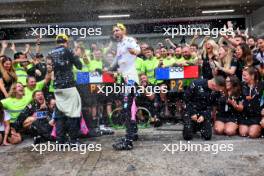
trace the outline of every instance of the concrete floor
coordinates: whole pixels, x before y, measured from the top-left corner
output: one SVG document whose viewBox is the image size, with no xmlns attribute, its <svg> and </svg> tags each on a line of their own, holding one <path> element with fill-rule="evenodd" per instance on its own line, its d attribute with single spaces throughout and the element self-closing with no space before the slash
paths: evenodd
<svg viewBox="0 0 264 176">
<path fill-rule="evenodd" d="M 22 176 L 45 176 L 62 175 L 73 176 L 77 175 L 98 176 L 163 176 L 181 175 L 192 176 L 227 176 L 231 175 L 250 176 L 263 176 L 264 168 L 264 141 L 262 138 L 253 140 L 247 138 L 218 136 L 214 135 L 212 141 L 204 141 L 199 138 L 198 134 L 191 144 L 210 144 L 210 146 L 218 144 L 233 144 L 233 152 L 219 152 L 217 155 L 207 151 L 198 152 L 190 151 L 175 151 L 174 153 L 167 151 L 162 151 L 165 149 L 164 145 L 173 144 L 178 144 L 186 141 L 182 141 L 181 126 L 175 125 L 170 125 L 158 130 L 152 128 L 140 130 L 140 140 L 134 143 L 134 149 L 130 151 L 114 151 L 111 146 L 116 138 L 124 134 L 124 130 L 118 130 L 114 136 L 105 136 L 94 139 L 85 139 L 84 143 L 97 144 L 102 144 L 102 151 L 87 152 L 86 154 L 80 154 L 80 152 L 45 152 L 41 155 L 37 151 L 32 152 L 31 139 L 27 139 L 21 144 L 14 146 L 0 147 L 0 175 L 7 176 L 11 175 Z"/>
</svg>

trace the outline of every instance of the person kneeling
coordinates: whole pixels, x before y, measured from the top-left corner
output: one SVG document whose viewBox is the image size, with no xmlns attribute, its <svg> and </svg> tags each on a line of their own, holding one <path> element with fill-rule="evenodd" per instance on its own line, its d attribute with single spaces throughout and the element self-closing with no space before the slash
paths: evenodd
<svg viewBox="0 0 264 176">
<path fill-rule="evenodd" d="M 49 107 L 45 100 L 44 95 L 42 91 L 36 91 L 33 93 L 33 97 L 34 101 L 25 108 L 20 114 L 14 124 L 16 131 L 22 131 L 26 129 L 27 130 L 33 135 L 35 144 L 38 143 L 50 140 L 52 140 L 51 134 L 52 128 L 49 124 L 52 115 L 53 109 Z"/>
<path fill-rule="evenodd" d="M 243 113 L 240 119 L 239 120 L 239 132 L 240 136 L 245 137 L 256 138 L 260 137 L 261 133 L 261 105 L 260 107 L 261 101 L 261 90 L 263 89 L 261 84 L 258 80 L 258 75 L 259 77 L 257 70 L 253 67 L 245 67 L 243 71 L 243 75 L 242 76 L 244 81 L 243 82 L 242 88 L 243 102 Z"/>
<path fill-rule="evenodd" d="M 2 145 L 6 146 L 10 145 L 8 137 L 10 132 L 10 116 L 6 111 L 5 112 L 2 104 L 0 101 L 0 145 Z"/>
<path fill-rule="evenodd" d="M 210 140 L 212 136 L 212 129 L 211 116 L 212 106 L 216 101 L 217 95 L 214 91 L 218 92 L 219 91 L 223 91 L 225 88 L 225 79 L 221 76 L 217 76 L 210 80 L 202 79 L 194 80 L 190 86 L 185 92 L 186 104 L 186 111 L 183 117 L 184 126 L 183 133 L 183 138 L 186 140 L 190 140 L 193 138 L 193 134 L 197 131 L 200 131 L 202 136 L 206 140 Z"/>
<path fill-rule="evenodd" d="M 225 134 L 229 136 L 231 136 L 236 135 L 238 127 L 238 119 L 239 119 L 241 115 L 241 111 L 243 111 L 243 102 L 241 86 L 240 81 L 236 76 L 228 76 L 226 79 L 226 94 L 222 96 L 219 99 L 217 109 L 216 120 L 214 125 L 214 129 L 216 133 L 216 134 L 221 135 Z"/>
</svg>

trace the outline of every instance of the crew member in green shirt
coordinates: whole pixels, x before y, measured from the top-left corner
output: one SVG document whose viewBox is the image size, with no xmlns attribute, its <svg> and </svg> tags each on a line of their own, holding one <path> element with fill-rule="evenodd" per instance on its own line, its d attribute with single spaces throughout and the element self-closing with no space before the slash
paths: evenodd
<svg viewBox="0 0 264 176">
<path fill-rule="evenodd" d="M 103 69 L 102 54 L 100 50 L 96 50 L 95 52 L 94 50 L 94 54 L 93 52 L 94 56 L 93 59 L 90 60 L 89 65 L 89 71 L 91 72 L 99 70 L 102 71 Z"/>
<path fill-rule="evenodd" d="M 30 65 L 27 59 L 26 55 L 21 52 L 18 52 L 14 54 L 14 59 L 13 63 L 17 77 L 17 82 L 21 82 L 25 87 L 26 83 L 26 80 L 28 75 L 27 73 L 27 69 L 28 69 L 33 66 L 32 65 L 31 63 Z"/>
<path fill-rule="evenodd" d="M 139 57 L 137 57 L 136 62 L 136 69 L 139 76 L 141 73 L 144 73 L 144 60 Z"/>
<path fill-rule="evenodd" d="M 155 77 L 155 70 L 159 65 L 160 62 L 159 61 L 156 57 L 153 56 L 154 52 L 154 49 L 150 47 L 147 47 L 145 50 L 144 55 L 145 53 L 146 60 L 144 62 L 144 73 L 147 75 L 148 79 L 149 82 L 154 85 L 158 84 L 162 82 L 161 80 L 156 80 Z"/>
<path fill-rule="evenodd" d="M 12 125 L 16 120 L 20 113 L 28 104 L 28 100 L 25 98 L 24 93 L 24 88 L 22 84 L 20 83 L 14 83 L 11 87 L 8 98 L 1 100 L 1 102 L 5 110 L 9 113 L 11 117 L 10 121 L 11 125 L 11 137 L 9 138 L 9 142 L 12 144 L 17 144 L 21 142 L 22 140 L 21 136 L 20 134 L 16 132 L 14 128 L 12 128 Z"/>
<path fill-rule="evenodd" d="M 189 46 L 184 46 L 186 47 L 183 47 L 182 51 L 182 55 L 185 61 L 183 64 L 185 66 L 193 65 L 197 65 L 198 59 L 199 58 L 194 57 L 192 54 Z"/>
<path fill-rule="evenodd" d="M 40 81 L 41 82 L 36 82 L 36 78 L 32 76 L 28 77 L 27 80 L 27 84 L 25 88 L 25 95 L 24 95 L 28 102 L 29 104 L 33 99 L 33 97 L 32 96 L 34 92 L 38 90 L 42 90 L 47 83 L 51 80 L 51 75 L 49 74 L 47 74 L 44 80 Z"/>
<path fill-rule="evenodd" d="M 160 49 L 161 54 L 161 58 L 159 59 L 161 59 L 163 64 L 162 63 L 162 67 L 171 67 L 175 62 L 174 58 L 172 57 L 168 57 L 167 49 L 163 47 L 163 48 Z"/>
<path fill-rule="evenodd" d="M 98 100 L 101 100 L 101 96 L 100 96 L 96 94 L 96 95 L 92 93 L 90 94 L 89 95 L 89 102 L 87 102 L 88 107 L 89 105 L 89 110 L 92 116 L 92 120 L 91 125 L 93 128 L 97 127 L 97 122 L 98 120 L 96 116 L 97 116 L 97 110 Z M 102 72 L 103 69 L 102 54 L 101 50 L 95 50 L 93 53 L 93 59 L 90 60 L 89 65 L 89 72 L 93 72 L 97 71 L 98 72 Z"/>
<path fill-rule="evenodd" d="M 78 55 L 82 64 L 82 68 L 83 69 L 79 70 L 74 66 L 73 67 L 73 72 L 76 79 L 76 77 L 77 72 L 89 72 L 89 56 L 86 54 L 85 49 L 83 45 L 84 44 L 78 43 L 77 43 L 75 47 L 75 51 L 76 55 Z"/>
<path fill-rule="evenodd" d="M 183 65 L 185 63 L 185 59 L 182 57 L 182 49 L 179 45 L 177 48 L 176 46 L 175 53 L 175 64 L 173 65 L 179 66 Z"/>
</svg>

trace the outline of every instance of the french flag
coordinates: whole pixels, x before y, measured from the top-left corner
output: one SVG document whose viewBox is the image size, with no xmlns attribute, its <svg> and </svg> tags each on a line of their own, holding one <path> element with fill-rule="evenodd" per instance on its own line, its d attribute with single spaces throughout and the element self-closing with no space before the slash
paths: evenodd
<svg viewBox="0 0 264 176">
<path fill-rule="evenodd" d="M 199 77 L 199 67 L 197 66 L 186 66 L 182 67 L 175 67 L 157 68 L 155 71 L 155 78 L 158 80 L 162 80 L 179 79 L 197 78 Z"/>
<path fill-rule="evenodd" d="M 100 74 L 97 72 L 77 72 L 76 79 L 77 84 L 80 85 L 94 83 L 114 83 L 115 81 L 115 80 L 112 74 L 106 73 Z"/>
</svg>

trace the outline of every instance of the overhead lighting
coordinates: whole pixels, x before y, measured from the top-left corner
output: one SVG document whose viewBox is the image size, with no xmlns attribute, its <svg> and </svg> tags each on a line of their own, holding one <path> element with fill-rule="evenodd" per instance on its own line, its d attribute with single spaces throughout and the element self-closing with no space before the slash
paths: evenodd
<svg viewBox="0 0 264 176">
<path fill-rule="evenodd" d="M 17 22 L 24 22 L 27 20 L 25 19 L 0 19 L 0 23 L 4 23 Z"/>
<path fill-rule="evenodd" d="M 202 11 L 203 14 L 216 13 L 231 13 L 235 11 L 234 9 L 228 9 L 224 10 L 208 10 Z"/>
<path fill-rule="evenodd" d="M 130 14 L 115 14 L 117 15 L 112 14 L 114 15 L 99 15 L 98 18 L 117 18 L 130 17 Z"/>
</svg>

